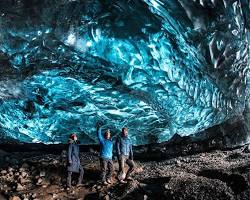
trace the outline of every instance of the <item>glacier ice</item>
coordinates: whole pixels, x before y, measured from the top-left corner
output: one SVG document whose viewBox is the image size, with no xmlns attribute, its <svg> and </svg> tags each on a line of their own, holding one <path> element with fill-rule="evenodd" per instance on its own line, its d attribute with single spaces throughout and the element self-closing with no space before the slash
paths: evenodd
<svg viewBox="0 0 250 200">
<path fill-rule="evenodd" d="M 69 133 L 73 131 L 78 133 L 83 144 L 96 142 L 95 124 L 99 119 L 116 134 L 124 125 L 129 128 L 131 138 L 136 145 L 169 140 L 175 133 L 182 135 L 189 135 L 223 122 L 228 119 L 242 114 L 249 101 L 249 72 L 250 4 L 248 0 L 85 0 L 12 0 L 14 1 L 2 0 L 0 4 L 0 123 L 0 134 L 3 139 L 12 138 L 24 142 L 65 142 Z"/>
</svg>

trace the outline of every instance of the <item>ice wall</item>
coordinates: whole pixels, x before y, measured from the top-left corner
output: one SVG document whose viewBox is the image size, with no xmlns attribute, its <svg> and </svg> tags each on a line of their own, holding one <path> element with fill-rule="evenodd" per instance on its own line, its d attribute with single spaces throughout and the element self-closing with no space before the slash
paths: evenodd
<svg viewBox="0 0 250 200">
<path fill-rule="evenodd" d="M 188 135 L 198 132 L 234 117 L 243 115 L 248 101 L 247 84 L 249 64 L 249 22 L 250 5 L 249 0 L 58 0 L 1 0 L 0 6 L 0 134 L 3 140 L 11 138 L 27 142 L 65 142 L 69 133 L 73 131 L 79 133 L 82 143 L 92 143 L 96 141 L 95 125 L 98 120 L 102 120 L 106 127 L 110 127 L 113 134 L 117 134 L 123 126 L 127 126 L 134 144 L 141 144 L 166 141 L 175 134 Z"/>
</svg>

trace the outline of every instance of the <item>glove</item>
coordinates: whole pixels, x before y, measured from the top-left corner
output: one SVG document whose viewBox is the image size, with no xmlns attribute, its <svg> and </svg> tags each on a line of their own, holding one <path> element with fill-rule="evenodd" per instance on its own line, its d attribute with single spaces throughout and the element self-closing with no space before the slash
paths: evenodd
<svg viewBox="0 0 250 200">
<path fill-rule="evenodd" d="M 100 120 L 98 120 L 96 124 L 96 127 L 99 128 L 104 125 L 104 122 Z"/>
</svg>

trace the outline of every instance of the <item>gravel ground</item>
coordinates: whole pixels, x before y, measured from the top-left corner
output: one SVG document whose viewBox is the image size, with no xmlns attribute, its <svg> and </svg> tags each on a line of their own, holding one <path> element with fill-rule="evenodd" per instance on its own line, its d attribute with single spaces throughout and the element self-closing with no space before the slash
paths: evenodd
<svg viewBox="0 0 250 200">
<path fill-rule="evenodd" d="M 133 176 L 134 180 L 130 181 L 125 184 L 120 184 L 116 179 L 118 165 L 115 161 L 115 170 L 112 184 L 108 186 L 104 186 L 99 183 L 99 164 L 98 153 L 94 151 L 86 153 L 81 153 L 81 160 L 85 170 L 84 181 L 84 186 L 78 188 L 75 186 L 67 190 L 65 186 L 67 173 L 66 168 L 66 153 L 64 150 L 61 155 L 47 154 L 41 154 L 37 152 L 7 153 L 3 151 L 0 152 L 1 157 L 0 160 L 1 165 L 0 170 L 0 199 L 25 200 L 49 200 L 55 199 L 59 200 L 76 199 L 106 199 L 104 200 L 114 199 L 161 200 L 159 199 L 212 200 L 218 199 L 231 200 L 250 200 L 250 153 L 243 152 L 243 147 L 238 149 L 223 151 L 218 150 L 209 152 L 158 161 L 154 161 L 136 160 L 137 168 Z M 73 186 L 78 178 L 75 177 L 73 184 Z"/>
</svg>

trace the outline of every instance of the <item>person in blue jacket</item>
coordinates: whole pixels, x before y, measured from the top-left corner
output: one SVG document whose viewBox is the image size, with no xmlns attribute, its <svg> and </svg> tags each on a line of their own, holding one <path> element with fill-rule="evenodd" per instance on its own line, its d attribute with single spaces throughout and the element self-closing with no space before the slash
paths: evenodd
<svg viewBox="0 0 250 200">
<path fill-rule="evenodd" d="M 121 136 L 118 137 L 116 141 L 117 154 L 119 165 L 118 179 L 119 179 L 121 183 L 126 183 L 126 180 L 132 180 L 132 178 L 130 176 L 132 172 L 133 172 L 135 168 L 135 164 L 133 160 L 133 154 L 132 145 L 131 141 L 128 136 L 128 129 L 124 127 L 125 128 L 122 128 Z M 129 168 L 126 174 L 125 172 L 125 162 L 129 167 Z"/>
<path fill-rule="evenodd" d="M 69 142 L 68 151 L 68 165 L 67 170 L 68 168 L 67 186 L 70 188 L 72 186 L 71 184 L 72 172 L 79 173 L 78 183 L 77 186 L 82 186 L 82 183 L 84 171 L 82 166 L 81 166 L 79 154 L 80 154 L 79 150 L 79 146 L 77 138 L 77 135 L 73 133 L 69 137 L 68 144 Z"/>
<path fill-rule="evenodd" d="M 97 126 L 97 134 L 100 145 L 100 159 L 101 175 L 101 179 L 103 184 L 106 185 L 113 183 L 111 181 L 113 170 L 113 163 L 112 159 L 113 155 L 113 143 L 111 138 L 111 134 L 109 129 L 107 129 L 103 137 L 102 133 L 102 129 L 98 123 Z"/>
</svg>

